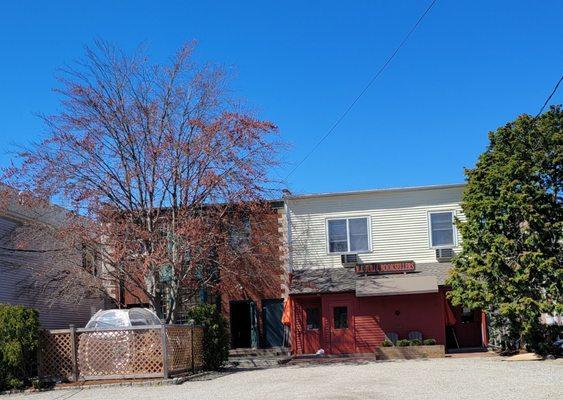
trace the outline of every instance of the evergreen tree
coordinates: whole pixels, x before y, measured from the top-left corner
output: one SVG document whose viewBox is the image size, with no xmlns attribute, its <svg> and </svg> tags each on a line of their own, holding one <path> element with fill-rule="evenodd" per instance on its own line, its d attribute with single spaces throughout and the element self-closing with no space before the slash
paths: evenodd
<svg viewBox="0 0 563 400">
<path fill-rule="evenodd" d="M 547 354 L 560 328 L 543 324 L 539 319 L 543 312 L 552 315 L 563 315 L 562 293 L 563 266 L 563 112 L 560 106 L 553 106 L 549 111 L 535 118 L 525 114 L 489 134 L 490 145 L 479 158 L 475 168 L 466 170 L 467 184 L 462 200 L 462 207 L 466 220 L 456 222 L 463 238 L 461 253 L 454 260 L 454 267 L 449 282 L 453 288 L 449 295 L 453 303 L 486 310 L 490 322 L 492 337 L 504 350 L 517 348 L 522 344 L 540 354 Z"/>
</svg>

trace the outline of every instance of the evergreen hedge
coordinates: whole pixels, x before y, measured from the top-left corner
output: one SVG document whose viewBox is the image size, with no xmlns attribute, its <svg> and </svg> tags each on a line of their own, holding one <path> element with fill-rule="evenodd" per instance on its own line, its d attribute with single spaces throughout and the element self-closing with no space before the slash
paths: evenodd
<svg viewBox="0 0 563 400">
<path fill-rule="evenodd" d="M 217 309 L 215 305 L 204 304 L 200 304 L 189 310 L 187 314 L 188 318 L 193 319 L 196 325 L 204 325 L 204 368 L 208 370 L 217 370 L 224 366 L 228 360 L 229 352 L 229 334 L 227 321 L 224 317 Z"/>
<path fill-rule="evenodd" d="M 39 326 L 38 312 L 34 309 L 18 305 L 0 304 L 0 390 L 23 388 L 30 385 L 32 376 L 36 375 Z"/>
</svg>

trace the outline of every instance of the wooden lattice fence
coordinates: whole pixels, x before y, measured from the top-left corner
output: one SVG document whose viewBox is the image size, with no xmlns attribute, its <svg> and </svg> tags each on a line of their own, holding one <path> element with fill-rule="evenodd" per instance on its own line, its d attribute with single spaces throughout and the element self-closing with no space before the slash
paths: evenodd
<svg viewBox="0 0 563 400">
<path fill-rule="evenodd" d="M 184 330 L 182 326 L 171 326 L 167 328 L 167 358 L 168 362 L 167 366 L 169 373 L 175 374 L 197 369 L 203 365 L 203 329 Z M 201 349 L 201 351 L 194 350 Z"/>
<path fill-rule="evenodd" d="M 72 357 L 73 351 L 70 330 L 59 330 L 41 331 L 39 340 L 38 365 L 38 375 L 44 379 L 55 381 L 64 381 L 71 380 L 73 375 L 73 361 Z"/>
<path fill-rule="evenodd" d="M 39 374 L 41 379 L 67 381 L 128 378 L 167 377 L 200 369 L 203 365 L 203 330 L 201 326 L 171 325 L 156 325 L 109 329 L 74 329 L 42 331 L 39 355 Z"/>
</svg>

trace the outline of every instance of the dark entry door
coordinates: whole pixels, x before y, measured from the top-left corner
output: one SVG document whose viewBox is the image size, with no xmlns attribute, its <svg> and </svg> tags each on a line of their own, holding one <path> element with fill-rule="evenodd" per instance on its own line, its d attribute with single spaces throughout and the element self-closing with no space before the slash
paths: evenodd
<svg viewBox="0 0 563 400">
<path fill-rule="evenodd" d="M 230 318 L 231 344 L 232 348 L 244 348 L 257 347 L 257 337 L 258 338 L 256 326 L 257 324 L 256 307 L 254 302 L 249 300 L 245 301 L 230 301 Z"/>
<path fill-rule="evenodd" d="M 250 337 L 251 335 L 250 347 L 254 348 L 258 348 L 258 316 L 256 304 L 253 300 L 249 302 L 250 306 Z"/>
<path fill-rule="evenodd" d="M 283 299 L 269 299 L 267 300 L 262 300 L 262 313 L 263 321 L 264 343 L 264 347 L 276 347 L 283 346 L 284 332 L 284 327 L 281 320 L 283 309 Z"/>
<path fill-rule="evenodd" d="M 330 347 L 331 354 L 349 354 L 355 352 L 355 346 L 352 313 L 352 302 L 337 302 L 329 304 L 330 336 L 331 340 Z"/>
<path fill-rule="evenodd" d="M 462 348 L 477 348 L 483 346 L 481 313 L 480 310 L 475 310 L 461 307 L 452 307 L 456 321 L 453 330 L 456 333 L 454 338 L 450 331 L 446 341 L 449 349 Z"/>
</svg>

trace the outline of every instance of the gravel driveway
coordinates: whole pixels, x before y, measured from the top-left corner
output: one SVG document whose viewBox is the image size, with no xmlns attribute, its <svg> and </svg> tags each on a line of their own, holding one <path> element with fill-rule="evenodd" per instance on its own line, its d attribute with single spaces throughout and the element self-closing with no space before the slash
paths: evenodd
<svg viewBox="0 0 563 400">
<path fill-rule="evenodd" d="M 282 399 L 286 400 L 307 399 L 398 399 L 402 400 L 419 399 L 563 399 L 563 363 L 559 360 L 554 361 L 510 362 L 495 358 L 474 358 L 470 359 L 447 359 L 364 363 L 282 367 L 264 370 L 242 371 L 222 376 L 212 380 L 187 382 L 181 385 L 154 387 L 123 387 L 76 390 L 62 390 L 34 394 L 6 396 L 6 399 L 55 400 L 65 400 L 94 399 L 98 400 L 129 399 L 139 400 L 152 399 L 226 399 L 230 400 L 245 399 Z"/>
</svg>

